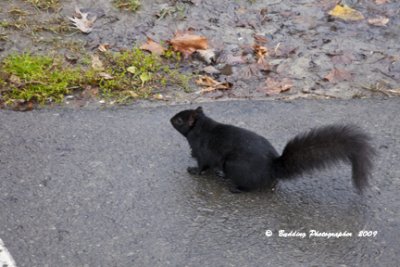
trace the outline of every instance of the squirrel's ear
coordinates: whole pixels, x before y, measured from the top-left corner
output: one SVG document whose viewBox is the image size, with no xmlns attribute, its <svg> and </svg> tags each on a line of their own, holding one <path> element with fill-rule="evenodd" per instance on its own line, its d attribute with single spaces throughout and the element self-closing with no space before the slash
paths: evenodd
<svg viewBox="0 0 400 267">
<path fill-rule="evenodd" d="M 194 110 L 192 110 L 192 112 L 190 114 L 188 121 L 189 126 L 193 126 L 193 125 L 198 118 L 199 114 L 203 114 L 203 111 L 201 106 L 200 106 Z"/>
</svg>

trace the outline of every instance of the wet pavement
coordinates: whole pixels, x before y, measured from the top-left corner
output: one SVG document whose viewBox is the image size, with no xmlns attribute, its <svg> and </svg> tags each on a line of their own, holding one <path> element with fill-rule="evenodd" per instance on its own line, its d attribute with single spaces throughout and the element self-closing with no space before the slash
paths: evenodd
<svg viewBox="0 0 400 267">
<path fill-rule="evenodd" d="M 169 118 L 178 111 L 195 105 L 151 107 L 132 107 L 102 110 L 43 109 L 25 113 L 0 110 L 0 237 L 19 266 L 302 266 L 397 266 L 399 247 L 400 159 L 400 138 L 399 99 L 383 100 L 331 100 L 322 102 L 305 100 L 291 102 L 245 101 L 204 103 L 203 107 L 206 113 L 217 120 L 251 129 L 266 137 L 281 151 L 287 140 L 296 134 L 312 127 L 335 122 L 350 122 L 358 124 L 374 137 L 373 142 L 378 151 L 370 187 L 363 196 L 358 195 L 351 185 L 351 169 L 345 165 L 294 180 L 279 183 L 275 192 L 261 192 L 233 194 L 228 191 L 227 182 L 211 175 L 200 177 L 188 175 L 186 167 L 193 164 L 186 141 L 169 125 Z M 331 233 L 352 233 L 350 237 L 309 237 L 310 230 Z M 290 232 L 298 237 L 278 237 L 279 230 Z M 266 230 L 272 231 L 272 236 L 266 237 Z"/>
</svg>

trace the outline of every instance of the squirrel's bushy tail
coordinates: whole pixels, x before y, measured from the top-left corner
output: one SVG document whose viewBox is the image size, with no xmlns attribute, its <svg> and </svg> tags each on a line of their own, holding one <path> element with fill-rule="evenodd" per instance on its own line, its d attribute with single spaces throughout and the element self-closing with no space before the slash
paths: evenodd
<svg viewBox="0 0 400 267">
<path fill-rule="evenodd" d="M 290 178 L 312 170 L 323 169 L 341 161 L 351 163 L 352 167 L 352 176 L 355 187 L 361 192 L 363 188 L 368 185 L 368 181 L 373 165 L 372 159 L 376 153 L 374 149 L 369 143 L 370 137 L 360 129 L 352 125 L 330 125 L 319 128 L 313 129 L 311 131 L 298 135 L 288 142 L 281 156 L 275 159 L 275 178 L 281 179 Z"/>
</svg>

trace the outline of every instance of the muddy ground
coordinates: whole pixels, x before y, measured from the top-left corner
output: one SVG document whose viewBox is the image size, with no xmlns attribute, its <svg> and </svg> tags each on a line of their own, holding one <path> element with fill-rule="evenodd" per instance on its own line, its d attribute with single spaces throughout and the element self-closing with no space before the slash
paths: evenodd
<svg viewBox="0 0 400 267">
<path fill-rule="evenodd" d="M 327 13 L 340 1 L 332 0 L 317 1 L 309 0 L 234 1 L 194 0 L 178 1 L 156 0 L 141 1 L 141 8 L 136 12 L 122 11 L 114 7 L 111 0 L 101 0 L 61 1 L 59 6 L 46 10 L 35 8 L 32 4 L 19 0 L 2 0 L 0 4 L 0 15 L 2 23 L 0 29 L 0 59 L 13 52 L 27 51 L 45 54 L 63 54 L 67 58 L 79 57 L 86 53 L 97 53 L 99 45 L 107 43 L 115 51 L 144 43 L 147 35 L 159 43 L 171 39 L 176 31 L 192 30 L 197 34 L 205 36 L 216 53 L 215 62 L 207 63 L 195 56 L 184 60 L 181 71 L 197 75 L 203 73 L 205 67 L 211 66 L 220 73 L 209 74 L 219 81 L 233 83 L 232 89 L 199 95 L 200 88 L 192 83 L 193 92 L 187 93 L 175 88 L 157 88 L 156 92 L 164 94 L 163 99 L 175 102 L 238 98 L 280 98 L 289 99 L 302 97 L 311 98 L 351 98 L 395 96 L 400 94 L 400 5 L 399 1 L 355 0 L 341 1 L 364 14 L 364 19 L 353 22 L 334 18 Z M 68 17 L 73 16 L 76 6 L 98 17 L 90 34 L 82 33 L 71 27 Z M 252 48 L 256 41 L 269 50 L 266 58 L 267 66 L 262 69 L 256 67 Z M 375 26 L 368 21 L 375 18 L 386 18 L 390 21 L 384 26 Z"/>
</svg>

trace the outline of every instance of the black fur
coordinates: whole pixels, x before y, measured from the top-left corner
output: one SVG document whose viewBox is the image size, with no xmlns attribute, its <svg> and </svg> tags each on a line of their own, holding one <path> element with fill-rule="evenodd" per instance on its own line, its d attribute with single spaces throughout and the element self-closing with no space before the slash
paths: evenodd
<svg viewBox="0 0 400 267">
<path fill-rule="evenodd" d="M 176 130 L 186 137 L 192 150 L 192 156 L 197 160 L 198 166 L 187 168 L 191 174 L 200 174 L 208 168 L 212 168 L 220 175 L 232 180 L 236 187 L 233 192 L 253 190 L 265 186 L 273 186 L 278 179 L 287 179 L 313 170 L 326 168 L 341 161 L 352 163 L 353 181 L 356 188 L 361 192 L 363 188 L 367 186 L 372 167 L 372 158 L 376 154 L 369 142 L 369 137 L 356 126 L 348 125 L 331 125 L 314 129 L 306 133 L 297 136 L 287 143 L 281 157 L 267 139 L 248 130 L 233 126 L 219 123 L 204 115 L 203 111 L 200 107 L 195 110 L 184 110 L 175 115 L 170 121 Z"/>
</svg>

